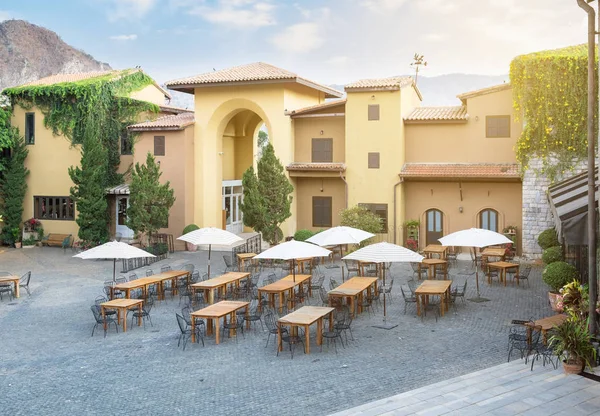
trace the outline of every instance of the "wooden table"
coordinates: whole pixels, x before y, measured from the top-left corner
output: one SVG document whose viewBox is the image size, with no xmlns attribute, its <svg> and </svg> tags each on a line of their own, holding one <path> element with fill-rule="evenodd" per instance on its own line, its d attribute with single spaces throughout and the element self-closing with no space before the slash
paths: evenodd
<svg viewBox="0 0 600 416">
<path fill-rule="evenodd" d="M 293 272 L 292 268 L 294 264 L 298 267 L 298 270 L 300 274 L 305 274 L 305 266 L 307 262 L 308 264 L 309 275 L 310 274 L 312 273 L 312 265 L 313 259 L 312 257 L 308 257 L 306 258 L 298 258 L 293 260 L 288 260 L 289 266 L 289 272 L 293 274 Z"/>
<path fill-rule="evenodd" d="M 138 326 L 142 326 L 142 311 L 143 299 L 114 299 L 100 304 L 103 318 L 104 322 L 104 328 L 106 331 L 105 310 L 108 309 L 113 309 L 117 311 L 117 323 L 123 322 L 123 332 L 127 332 L 127 310 L 137 305 L 139 314 L 138 317 Z"/>
<path fill-rule="evenodd" d="M 215 290 L 220 291 L 224 293 L 228 284 L 233 284 L 238 288 L 242 279 L 247 278 L 250 284 L 250 273 L 246 272 L 229 272 L 217 277 L 190 285 L 193 291 L 200 290 L 204 291 L 205 299 L 207 303 L 212 305 L 214 302 L 214 296 Z"/>
<path fill-rule="evenodd" d="M 562 314 L 555 315 L 537 320 L 532 323 L 529 322 L 524 325 L 527 327 L 527 338 L 529 345 L 531 342 L 531 334 L 535 326 L 536 327 L 541 327 L 541 331 L 543 339 L 543 343 L 546 344 L 547 342 L 547 331 L 563 323 L 567 319 L 567 315 Z"/>
<path fill-rule="evenodd" d="M 289 301 L 289 308 L 293 308 L 293 291 L 296 286 L 300 285 L 300 290 L 303 290 L 305 282 L 309 285 L 309 295 L 312 296 L 312 291 L 310 288 L 312 275 L 309 275 L 300 274 L 295 276 L 295 283 L 293 275 L 289 275 L 271 284 L 258 288 L 258 296 L 261 297 L 261 293 L 266 293 L 270 306 L 274 308 L 275 306 L 275 295 L 279 295 L 279 305 L 278 310 L 281 311 L 283 307 L 286 296 L 286 293 Z M 262 308 L 262 304 L 259 301 L 259 308 Z"/>
<path fill-rule="evenodd" d="M 506 250 L 503 248 L 485 248 L 482 252 L 481 254 L 482 258 L 495 257 L 500 257 L 501 261 L 503 261 L 505 256 Z"/>
<path fill-rule="evenodd" d="M 440 311 L 442 317 L 445 313 L 448 310 L 450 302 L 450 289 L 452 281 L 445 280 L 441 281 L 435 280 L 426 280 L 414 291 L 417 299 L 417 315 L 421 316 L 421 307 L 425 307 L 427 305 L 429 296 L 440 296 Z"/>
<path fill-rule="evenodd" d="M 173 294 L 177 294 L 177 281 L 178 277 L 187 276 L 189 280 L 190 271 L 182 270 L 172 270 L 126 282 L 115 285 L 111 288 L 111 297 L 113 297 L 114 290 L 119 290 L 125 292 L 125 298 L 130 298 L 131 289 L 142 289 L 144 298 L 146 298 L 148 287 L 155 284 L 158 286 L 158 298 L 164 300 L 163 282 L 166 280 L 171 280 L 173 290 Z"/>
<path fill-rule="evenodd" d="M 14 276 L 4 276 L 0 277 L 0 283 L 6 283 L 6 282 L 15 284 L 14 285 L 14 294 L 15 298 L 19 298 L 20 296 L 20 290 L 19 283 L 20 277 L 16 276 L 12 275 Z"/>
<path fill-rule="evenodd" d="M 247 261 L 251 261 L 257 254 L 255 253 L 239 253 L 237 254 L 238 264 L 238 271 L 241 272 L 245 271 L 246 263 Z"/>
<path fill-rule="evenodd" d="M 432 244 L 428 244 L 423 250 L 423 251 L 427 258 L 431 259 L 433 254 L 438 254 L 440 255 L 440 259 L 445 259 L 447 254 L 448 247 L 446 246 Z"/>
<path fill-rule="evenodd" d="M 444 273 L 444 280 L 448 279 L 447 278 L 447 261 L 440 259 L 434 259 L 426 258 L 428 259 L 423 259 L 421 263 L 419 263 L 419 276 L 421 276 L 421 269 L 422 265 L 428 266 L 428 279 L 437 279 L 436 266 L 441 264 L 446 265 Z"/>
<path fill-rule="evenodd" d="M 378 278 L 368 277 L 353 277 L 332 290 L 328 292 L 330 305 L 334 304 L 332 298 L 346 298 L 350 304 L 350 311 L 353 317 L 355 314 L 355 303 L 357 306 L 357 313 L 362 313 L 362 306 L 363 292 L 367 290 L 367 296 L 371 296 L 372 291 L 377 295 L 377 284 Z"/>
<path fill-rule="evenodd" d="M 517 274 L 519 269 L 519 264 L 506 262 L 504 261 L 497 262 L 487 263 L 488 271 L 488 283 L 491 284 L 491 279 L 489 271 L 491 269 L 499 269 L 499 277 L 501 282 L 504 282 L 504 286 L 506 286 L 506 273 L 507 269 L 516 268 Z"/>
<path fill-rule="evenodd" d="M 231 301 L 222 301 L 191 313 L 192 334 L 191 335 L 192 342 L 195 342 L 195 318 L 205 318 L 207 322 L 206 327 L 207 335 L 211 335 L 216 329 L 216 344 L 220 344 L 219 325 L 219 318 L 226 318 L 229 314 L 231 323 L 236 323 L 236 311 L 245 307 L 245 314 L 248 315 L 248 308 L 249 302 Z M 250 321 L 246 320 L 246 328 L 250 329 Z M 230 335 L 235 335 L 235 329 L 230 330 Z"/>
<path fill-rule="evenodd" d="M 362 276 L 366 276 L 365 269 L 366 267 L 370 266 L 375 265 L 376 271 L 377 276 L 381 276 L 381 268 L 383 265 L 383 263 L 379 263 L 363 261 L 358 261 L 359 274 Z"/>
<path fill-rule="evenodd" d="M 305 333 L 305 344 L 306 354 L 310 354 L 310 325 L 317 323 L 316 341 L 318 346 L 322 344 L 323 320 L 326 316 L 329 316 L 329 330 L 333 330 L 333 312 L 336 308 L 328 307 L 304 306 L 297 310 L 280 318 L 278 321 L 278 350 L 282 351 L 282 347 L 281 326 L 286 325 L 290 326 L 291 335 L 297 335 L 297 326 L 303 326 Z"/>
</svg>

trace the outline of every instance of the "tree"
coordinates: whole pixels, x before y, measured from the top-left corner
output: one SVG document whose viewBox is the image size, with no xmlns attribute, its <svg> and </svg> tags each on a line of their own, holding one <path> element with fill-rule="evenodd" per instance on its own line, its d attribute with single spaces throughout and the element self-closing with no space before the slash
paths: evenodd
<svg viewBox="0 0 600 416">
<path fill-rule="evenodd" d="M 101 141 L 93 134 L 92 129 L 88 129 L 87 133 L 84 137 L 81 147 L 81 166 L 69 167 L 69 174 L 74 185 L 70 189 L 70 195 L 75 204 L 78 213 L 76 222 L 79 227 L 78 236 L 84 243 L 94 245 L 101 244 L 109 240 L 108 227 L 109 218 L 106 196 L 106 168 L 107 152 Z M 93 112 L 87 118 L 94 118 Z"/>
<path fill-rule="evenodd" d="M 340 214 L 340 225 L 351 227 L 375 234 L 382 232 L 382 218 L 363 207 L 357 206 L 353 207 L 342 210 Z M 371 239 L 362 242 L 360 246 L 368 245 Z"/>
<path fill-rule="evenodd" d="M 257 144 L 259 148 L 263 148 L 265 146 L 269 143 L 269 139 L 267 131 L 261 130 L 258 132 L 258 140 Z"/>
<path fill-rule="evenodd" d="M 162 228 L 168 225 L 169 212 L 175 201 L 174 190 L 170 188 L 170 182 L 168 181 L 164 184 L 160 184 L 160 178 L 162 174 L 159 166 L 152 155 L 149 151 L 147 155 L 146 164 L 140 165 L 138 162 L 133 169 L 131 179 L 127 226 L 132 229 L 138 237 L 145 233 L 149 244 L 152 234 Z"/>
<path fill-rule="evenodd" d="M 15 128 L 11 127 L 10 122 L 11 112 L 0 107 L 0 172 L 6 169 L 6 166 L 8 162 L 8 158 L 2 156 L 4 152 L 4 149 L 10 149 L 14 144 L 15 138 L 18 137 L 18 132 Z"/>
<path fill-rule="evenodd" d="M 290 195 L 293 191 L 293 187 L 285 174 L 283 166 L 276 156 L 272 144 L 267 144 L 264 149 L 262 158 L 258 162 L 258 171 L 256 177 L 252 167 L 246 171 L 243 178 L 244 190 L 244 201 L 240 208 L 244 216 L 244 225 L 251 226 L 258 232 L 262 233 L 264 239 L 271 244 L 277 244 L 284 236 L 279 226 L 292 215 L 290 210 L 292 199 Z"/>
<path fill-rule="evenodd" d="M 3 177 L 0 181 L 0 210 L 3 214 L 2 240 L 6 242 L 13 243 L 20 240 L 19 233 L 23 219 L 23 203 L 27 189 L 27 183 L 26 181 L 29 171 L 25 166 L 25 161 L 28 154 L 28 150 L 23 137 L 20 136 L 16 128 L 4 124 L 4 134 L 9 137 L 12 143 L 11 156 L 6 163 Z"/>
<path fill-rule="evenodd" d="M 410 65 L 414 67 L 415 67 L 415 85 L 417 84 L 418 76 L 419 71 L 421 66 L 426 67 L 428 62 L 424 60 L 424 55 L 420 55 L 416 52 L 413 57 L 413 61 Z"/>
</svg>

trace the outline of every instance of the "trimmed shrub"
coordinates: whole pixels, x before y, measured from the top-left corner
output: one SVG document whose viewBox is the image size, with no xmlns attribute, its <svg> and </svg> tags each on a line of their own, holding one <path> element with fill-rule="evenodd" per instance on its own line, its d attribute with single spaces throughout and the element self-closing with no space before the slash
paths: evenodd
<svg viewBox="0 0 600 416">
<path fill-rule="evenodd" d="M 546 264 L 550 264 L 559 261 L 563 261 L 562 248 L 561 246 L 554 246 L 544 250 L 542 257 L 542 261 Z"/>
<path fill-rule="evenodd" d="M 294 236 L 294 240 L 299 241 L 304 241 L 313 236 L 315 233 L 310 230 L 306 229 L 302 229 L 295 232 Z"/>
<path fill-rule="evenodd" d="M 199 229 L 199 228 L 201 228 L 194 224 L 188 224 L 183 230 L 182 235 L 184 235 L 192 231 Z"/>
<path fill-rule="evenodd" d="M 579 277 L 579 274 L 576 268 L 570 264 L 563 261 L 556 261 L 546 266 L 542 274 L 543 281 L 551 288 L 553 292 L 558 292 L 561 288 Z"/>
<path fill-rule="evenodd" d="M 538 243 L 541 248 L 545 250 L 551 247 L 559 246 L 560 245 L 556 231 L 552 228 L 544 231 L 538 236 Z"/>
</svg>

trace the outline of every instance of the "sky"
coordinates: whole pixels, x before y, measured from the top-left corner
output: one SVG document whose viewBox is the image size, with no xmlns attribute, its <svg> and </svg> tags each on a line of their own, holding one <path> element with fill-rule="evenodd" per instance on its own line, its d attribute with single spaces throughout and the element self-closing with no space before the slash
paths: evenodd
<svg viewBox="0 0 600 416">
<path fill-rule="evenodd" d="M 23 19 L 57 32 L 65 42 L 116 68 L 141 67 L 159 82 L 258 61 L 268 62 L 324 84 L 342 84 L 363 78 L 384 77 L 412 73 L 411 63 L 415 53 L 423 54 L 428 64 L 419 75 L 428 76 L 453 73 L 497 75 L 508 73 L 510 62 L 516 55 L 586 42 L 586 15 L 575 0 L 310 0 L 300 1 L 264 0 L 0 0 L 0 19 Z"/>
</svg>

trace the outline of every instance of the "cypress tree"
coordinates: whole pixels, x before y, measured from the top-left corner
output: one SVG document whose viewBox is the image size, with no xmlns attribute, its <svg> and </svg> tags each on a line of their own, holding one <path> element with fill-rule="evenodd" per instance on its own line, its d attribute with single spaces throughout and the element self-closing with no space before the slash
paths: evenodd
<svg viewBox="0 0 600 416">
<path fill-rule="evenodd" d="M 244 198 L 243 197 L 243 202 L 240 202 L 239 207 L 243 214 L 243 220 L 245 225 L 256 230 L 262 230 L 265 217 L 264 208 L 264 202 L 260 192 L 257 178 L 253 166 L 247 169 L 243 175 L 242 181 Z"/>
<path fill-rule="evenodd" d="M 26 181 L 29 171 L 25 166 L 25 161 L 28 154 L 28 150 L 23 137 L 20 136 L 17 129 L 12 127 L 5 123 L 3 128 L 12 141 L 11 157 L 7 161 L 0 184 L 0 193 L 1 199 L 0 212 L 2 212 L 3 218 L 2 238 L 4 242 L 13 243 L 21 240 L 20 232 L 23 219 L 23 203 L 27 188 L 27 183 Z"/>
</svg>

